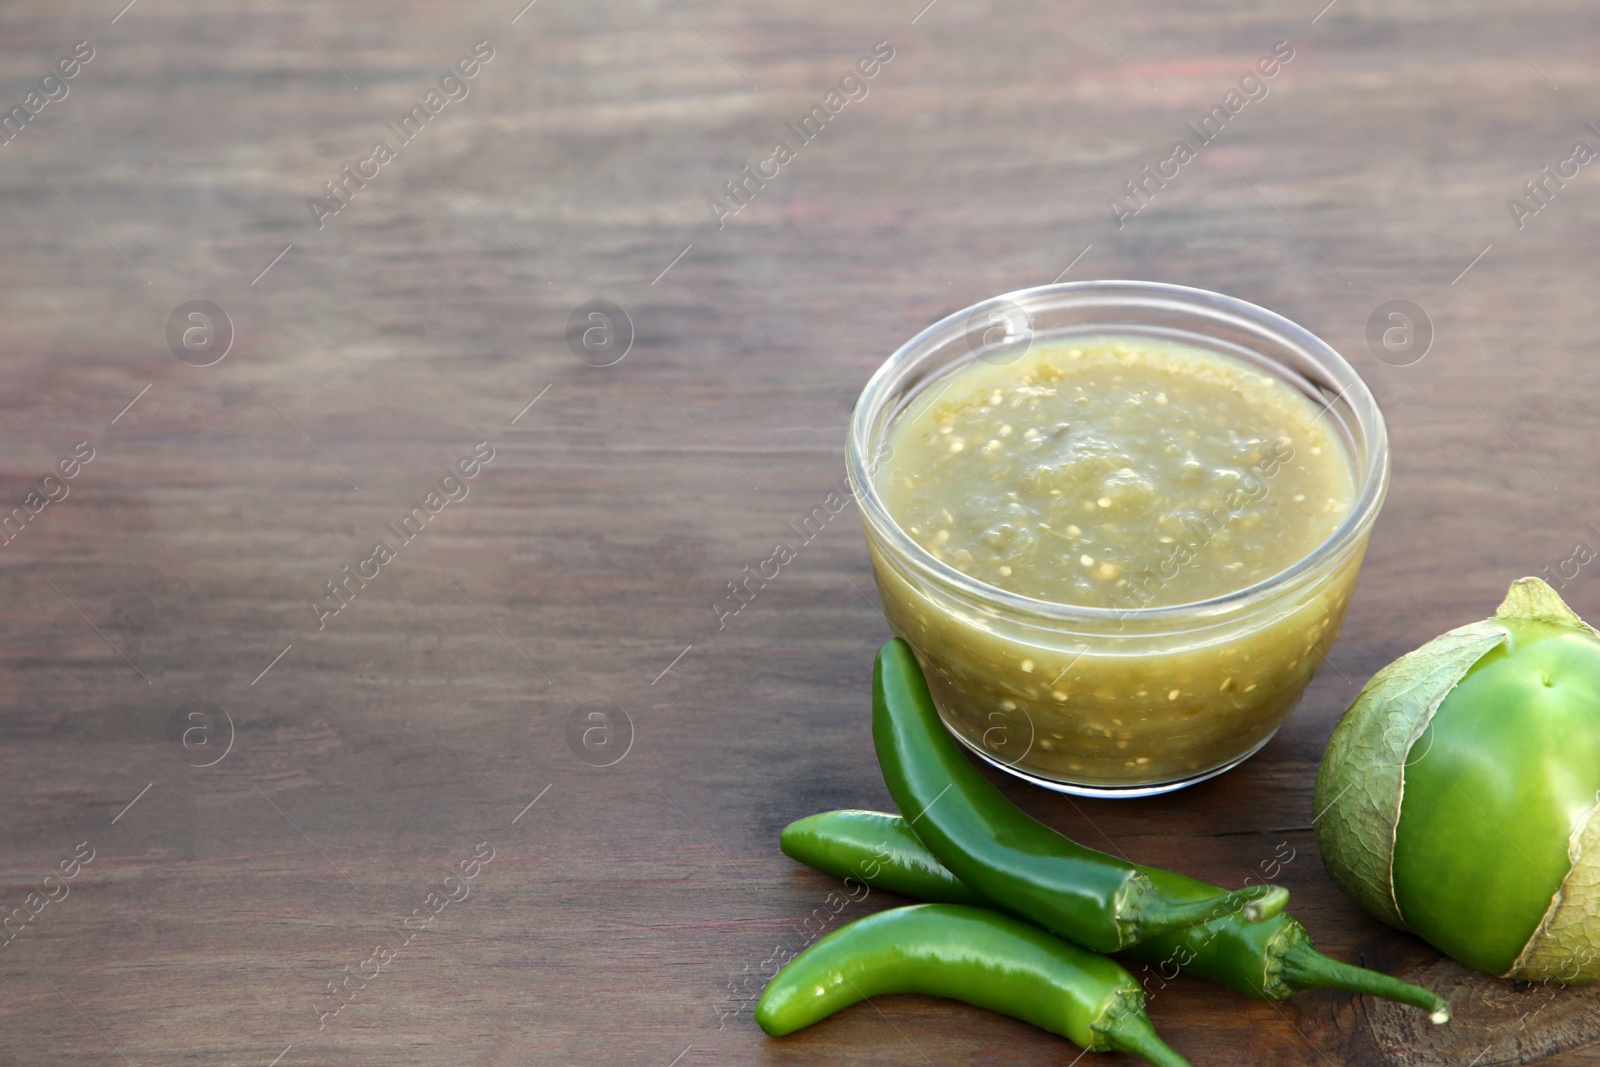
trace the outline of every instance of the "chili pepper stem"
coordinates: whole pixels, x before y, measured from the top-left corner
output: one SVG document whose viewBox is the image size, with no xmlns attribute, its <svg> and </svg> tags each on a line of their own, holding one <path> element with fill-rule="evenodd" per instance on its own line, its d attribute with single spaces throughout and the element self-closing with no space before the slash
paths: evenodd
<svg viewBox="0 0 1600 1067">
<path fill-rule="evenodd" d="M 1104 1030 L 1108 1044 L 1114 1049 L 1139 1055 L 1158 1067 L 1192 1067 L 1186 1059 L 1163 1042 L 1148 1019 L 1140 1015 L 1126 1015 L 1117 1020 L 1115 1025 Z"/>
<path fill-rule="evenodd" d="M 1430 991 L 1393 977 L 1343 963 L 1322 954 L 1305 941 L 1295 941 L 1282 954 L 1280 977 L 1284 984 L 1295 990 L 1315 988 L 1335 988 L 1406 1003 L 1429 1012 L 1433 1024 L 1447 1023 L 1452 1016 L 1448 1002 Z"/>
<path fill-rule="evenodd" d="M 1181 902 L 1174 902 L 1163 898 L 1152 888 L 1149 898 L 1135 901 L 1129 911 L 1138 924 L 1141 939 L 1186 927 L 1209 922 L 1237 913 L 1248 922 L 1256 923 L 1272 918 L 1281 913 L 1289 898 L 1288 891 L 1282 887 L 1257 885 L 1224 894 L 1214 898 Z"/>
</svg>

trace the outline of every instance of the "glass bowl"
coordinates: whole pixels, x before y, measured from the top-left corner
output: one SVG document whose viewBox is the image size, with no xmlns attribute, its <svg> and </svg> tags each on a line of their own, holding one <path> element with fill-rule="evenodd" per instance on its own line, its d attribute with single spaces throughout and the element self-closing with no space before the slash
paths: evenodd
<svg viewBox="0 0 1600 1067">
<path fill-rule="evenodd" d="M 1037 287 L 992 298 L 931 325 L 896 351 L 869 380 L 853 412 L 848 439 L 848 474 L 861 510 L 874 574 L 891 628 L 913 646 L 945 724 L 954 736 L 991 764 L 1048 789 L 1090 796 L 1143 796 L 1175 790 L 1224 772 L 1262 748 L 1297 704 L 1337 633 L 1389 480 L 1386 428 L 1375 399 L 1352 367 L 1328 344 L 1284 317 L 1236 298 L 1183 286 L 1139 281 L 1089 281 Z M 916 543 L 889 515 L 874 480 L 892 460 L 887 438 L 895 421 L 921 392 L 974 359 L 1005 364 L 1034 342 L 1090 335 L 1135 335 L 1199 346 L 1237 358 L 1312 398 L 1350 458 L 1355 493 L 1350 513 L 1325 542 L 1293 565 L 1254 585 L 1207 600 L 1159 607 L 1105 608 L 1052 603 L 1003 590 L 952 568 Z"/>
</svg>

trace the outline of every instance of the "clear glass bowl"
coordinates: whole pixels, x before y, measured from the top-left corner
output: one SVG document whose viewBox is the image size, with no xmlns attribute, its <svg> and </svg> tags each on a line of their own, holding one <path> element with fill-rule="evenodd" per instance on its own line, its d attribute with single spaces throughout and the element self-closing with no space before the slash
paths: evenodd
<svg viewBox="0 0 1600 1067">
<path fill-rule="evenodd" d="M 1273 312 L 1234 298 L 1189 287 L 1138 281 L 1093 281 L 1039 287 L 998 296 L 936 322 L 905 344 L 870 378 L 853 413 L 848 440 L 848 471 L 861 510 L 874 572 L 891 628 L 914 647 L 947 728 L 984 760 L 1032 782 L 1062 792 L 1098 796 L 1142 796 L 1175 790 L 1229 770 L 1263 747 L 1294 708 L 1337 635 L 1390 474 L 1385 423 L 1372 395 L 1351 366 L 1323 340 Z M 974 358 L 1005 364 L 1026 344 L 1077 335 L 1145 335 L 1211 349 L 1245 361 L 1313 399 L 1347 450 L 1357 490 L 1352 509 L 1340 527 L 1312 553 L 1265 581 L 1223 596 L 1181 605 L 1127 609 L 1085 607 L 1048 602 L 1004 591 L 952 568 L 919 546 L 890 518 L 873 480 L 886 463 L 888 431 L 918 393 Z"/>
</svg>

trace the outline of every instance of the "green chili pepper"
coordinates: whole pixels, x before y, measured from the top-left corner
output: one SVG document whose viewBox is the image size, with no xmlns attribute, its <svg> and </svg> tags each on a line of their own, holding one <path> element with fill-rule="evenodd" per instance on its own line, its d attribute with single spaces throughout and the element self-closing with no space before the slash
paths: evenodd
<svg viewBox="0 0 1600 1067">
<path fill-rule="evenodd" d="M 1170 967 L 1261 999 L 1276 1001 L 1308 988 L 1335 988 L 1402 1002 L 1427 1010 L 1435 1024 L 1450 1020 L 1449 1004 L 1434 993 L 1392 977 L 1337 961 L 1315 950 L 1304 927 L 1286 912 L 1255 925 L 1233 915 L 1150 938 L 1129 949 L 1127 955 L 1159 968 Z M 991 903 L 949 872 L 925 847 L 900 816 L 868 811 L 845 810 L 822 813 L 792 823 L 781 832 L 781 848 L 787 855 L 818 870 L 922 901 L 990 907 Z M 1177 899 L 1204 899 L 1218 890 L 1173 872 L 1143 868 L 1164 895 Z"/>
<path fill-rule="evenodd" d="M 1260 885 L 1226 894 L 1207 886 L 1205 896 L 1173 900 L 1161 893 L 1147 872 L 1126 861 L 1082 846 L 1023 814 L 972 766 L 941 722 L 909 644 L 896 637 L 881 648 L 875 661 L 873 731 L 877 754 L 889 791 L 918 837 L 951 872 L 988 899 L 1092 950 L 1118 952 L 1147 938 L 1237 912 L 1254 923 L 1280 913 L 1289 895 L 1282 887 Z"/>
<path fill-rule="evenodd" d="M 786 855 L 817 870 L 920 901 L 986 907 L 994 905 L 958 879 L 931 854 L 899 815 L 852 809 L 820 813 L 792 822 L 781 831 L 780 848 Z"/>
<path fill-rule="evenodd" d="M 923 903 L 876 913 L 832 932 L 803 951 L 774 977 L 758 1003 L 754 1018 L 766 1033 L 777 1038 L 812 1024 L 862 1000 L 884 994 L 915 993 L 952 998 L 1017 1018 L 1068 1038 L 1088 1051 L 1131 1051 L 1162 1067 L 1187 1067 L 1187 1062 L 1159 1039 L 1143 1009 L 1144 993 L 1137 981 L 1117 963 L 1062 940 L 1032 925 L 988 909 Z"/>
</svg>

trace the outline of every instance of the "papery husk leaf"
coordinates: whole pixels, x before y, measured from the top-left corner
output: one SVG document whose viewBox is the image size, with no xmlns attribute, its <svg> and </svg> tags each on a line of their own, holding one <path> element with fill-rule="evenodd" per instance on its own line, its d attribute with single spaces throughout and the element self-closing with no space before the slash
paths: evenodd
<svg viewBox="0 0 1600 1067">
<path fill-rule="evenodd" d="M 1515 580 L 1496 613 L 1495 619 L 1519 618 L 1545 622 L 1576 629 L 1600 639 L 1600 632 L 1586 622 L 1570 608 L 1554 589 L 1538 577 L 1525 577 Z"/>
<path fill-rule="evenodd" d="M 1480 658 L 1507 639 L 1506 627 L 1492 619 L 1453 629 L 1388 665 L 1373 676 L 1339 722 L 1327 746 L 1317 776 L 1314 798 L 1316 835 L 1326 868 L 1339 886 L 1377 918 L 1400 929 L 1408 929 L 1393 894 L 1392 869 L 1395 834 L 1403 795 L 1405 758 L 1444 699 Z"/>
<path fill-rule="evenodd" d="M 1505 977 L 1533 981 L 1551 981 L 1562 984 L 1592 984 L 1600 980 L 1600 817 L 1600 796 L 1597 801 L 1578 822 L 1569 840 L 1568 855 L 1572 865 L 1566 879 L 1553 896 L 1545 917 Z"/>
</svg>

